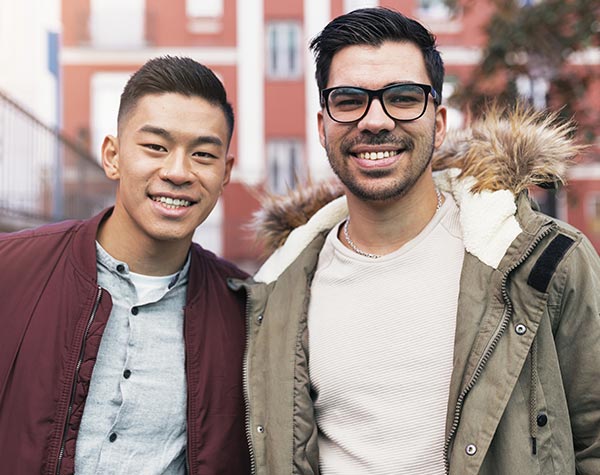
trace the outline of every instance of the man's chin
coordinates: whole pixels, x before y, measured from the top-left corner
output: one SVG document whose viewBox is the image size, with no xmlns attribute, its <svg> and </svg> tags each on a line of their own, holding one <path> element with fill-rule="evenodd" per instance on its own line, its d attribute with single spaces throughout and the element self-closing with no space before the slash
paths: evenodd
<svg viewBox="0 0 600 475">
<path fill-rule="evenodd" d="M 358 185 L 354 183 L 345 184 L 346 189 L 352 194 L 363 201 L 372 202 L 372 203 L 379 202 L 383 203 L 393 201 L 405 195 L 407 190 L 403 187 L 393 186 L 379 188 L 371 187 L 369 188 Z"/>
</svg>

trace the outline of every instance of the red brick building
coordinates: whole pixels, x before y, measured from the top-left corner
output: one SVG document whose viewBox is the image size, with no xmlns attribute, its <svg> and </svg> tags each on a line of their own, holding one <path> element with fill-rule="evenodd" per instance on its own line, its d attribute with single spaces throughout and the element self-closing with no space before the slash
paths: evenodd
<svg viewBox="0 0 600 475">
<path fill-rule="evenodd" d="M 129 75 L 149 58 L 166 54 L 189 56 L 212 68 L 223 80 L 238 118 L 231 150 L 237 158 L 233 178 L 216 210 L 197 233 L 197 240 L 222 255 L 252 270 L 257 263 L 258 251 L 244 228 L 257 206 L 254 190 L 267 189 L 282 192 L 309 175 L 316 180 L 330 175 L 327 159 L 318 141 L 316 118 L 318 99 L 313 62 L 307 46 L 309 41 L 333 17 L 358 7 L 379 5 L 394 8 L 421 20 L 437 35 L 447 70 L 444 96 L 449 97 L 454 86 L 465 80 L 479 61 L 485 40 L 484 26 L 493 10 L 484 2 L 452 17 L 441 0 L 285 0 L 127 0 L 62 0 L 63 25 L 61 63 L 64 132 L 87 145 L 92 153 L 98 153 L 103 135 L 115 132 L 118 96 Z M 589 205 L 593 216 L 577 214 L 580 205 L 568 206 L 567 218 L 593 236 L 598 246 L 600 206 L 597 187 L 592 199 L 582 187 L 577 204 L 595 199 L 595 205 Z M 580 61 L 600 69 L 596 52 Z M 460 125 L 460 113 L 453 111 L 449 120 Z"/>
</svg>

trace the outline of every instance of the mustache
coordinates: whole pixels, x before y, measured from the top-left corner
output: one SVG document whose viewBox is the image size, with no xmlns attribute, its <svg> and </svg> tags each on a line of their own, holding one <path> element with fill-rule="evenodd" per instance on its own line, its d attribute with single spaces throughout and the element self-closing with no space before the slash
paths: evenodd
<svg viewBox="0 0 600 475">
<path fill-rule="evenodd" d="M 344 153 L 348 153 L 354 147 L 358 145 L 373 145 L 371 146 L 388 145 L 397 146 L 398 149 L 403 149 L 409 151 L 414 150 L 414 142 L 411 138 L 403 137 L 399 137 L 387 131 L 384 131 L 377 134 L 373 134 L 369 132 L 364 132 L 360 135 L 352 139 L 347 140 L 342 143 L 342 149 Z"/>
</svg>

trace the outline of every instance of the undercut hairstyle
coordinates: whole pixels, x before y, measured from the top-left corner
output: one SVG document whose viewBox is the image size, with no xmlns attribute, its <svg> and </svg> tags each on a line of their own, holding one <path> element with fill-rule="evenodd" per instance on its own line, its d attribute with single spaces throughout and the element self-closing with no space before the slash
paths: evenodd
<svg viewBox="0 0 600 475">
<path fill-rule="evenodd" d="M 231 105 L 227 100 L 226 90 L 221 82 L 212 70 L 190 58 L 171 56 L 163 56 L 149 60 L 136 72 L 129 79 L 121 95 L 118 118 L 119 125 L 125 116 L 135 108 L 139 100 L 147 95 L 170 93 L 181 94 L 190 97 L 199 97 L 216 106 L 220 107 L 225 115 L 228 128 L 228 140 L 231 140 L 234 126 L 234 113 Z"/>
<path fill-rule="evenodd" d="M 310 48 L 315 56 L 316 66 L 316 80 L 320 92 L 327 87 L 332 59 L 337 52 L 346 47 L 356 45 L 366 45 L 376 47 L 387 41 L 413 43 L 421 50 L 428 75 L 433 87 L 439 95 L 438 104 L 441 102 L 444 77 L 444 66 L 439 52 L 436 48 L 436 37 L 418 22 L 394 10 L 380 7 L 358 9 L 333 19 L 310 43 Z"/>
</svg>

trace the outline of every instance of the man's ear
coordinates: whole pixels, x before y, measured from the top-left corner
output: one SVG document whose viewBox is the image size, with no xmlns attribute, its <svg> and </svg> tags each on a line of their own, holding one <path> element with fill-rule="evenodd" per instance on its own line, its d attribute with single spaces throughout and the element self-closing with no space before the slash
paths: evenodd
<svg viewBox="0 0 600 475">
<path fill-rule="evenodd" d="M 321 145 L 325 148 L 326 144 L 325 134 L 324 127 L 324 115 L 323 110 L 319 110 L 317 114 L 317 121 L 319 137 Z"/>
<path fill-rule="evenodd" d="M 447 110 L 445 106 L 440 105 L 436 108 L 435 117 L 435 136 L 434 145 L 436 149 L 441 146 L 445 138 L 447 130 Z"/>
<path fill-rule="evenodd" d="M 105 173 L 108 178 L 112 180 L 117 180 L 120 178 L 119 165 L 119 149 L 118 138 L 108 134 L 103 141 L 101 150 L 102 164 Z"/>
<path fill-rule="evenodd" d="M 228 154 L 226 157 L 225 171 L 222 183 L 222 187 L 223 187 L 229 183 L 231 176 L 232 167 L 233 167 L 235 160 L 235 158 L 233 154 Z"/>
</svg>

